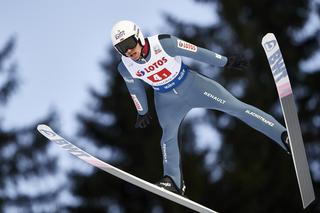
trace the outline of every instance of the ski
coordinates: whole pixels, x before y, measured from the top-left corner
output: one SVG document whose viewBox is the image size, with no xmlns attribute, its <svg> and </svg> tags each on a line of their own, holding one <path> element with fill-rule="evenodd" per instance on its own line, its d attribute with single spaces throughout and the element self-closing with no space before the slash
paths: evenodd
<svg viewBox="0 0 320 213">
<path fill-rule="evenodd" d="M 159 187 L 146 181 L 128 173 L 117 168 L 89 154 L 83 150 L 74 145 L 53 131 L 49 126 L 43 124 L 37 125 L 37 130 L 44 136 L 51 141 L 55 143 L 68 152 L 89 164 L 98 168 L 104 171 L 136 186 L 153 193 L 186 207 L 195 211 L 205 213 L 217 213 L 217 212 L 188 199 L 184 197 Z"/>
<path fill-rule="evenodd" d="M 290 144 L 291 152 L 293 160 L 298 183 L 303 204 L 303 208 L 306 208 L 315 198 L 313 186 L 306 154 L 300 126 L 297 111 L 291 86 L 289 78 L 281 52 L 278 43 L 274 34 L 268 33 L 263 37 L 262 41 L 262 45 L 267 56 L 268 60 L 273 76 L 277 89 L 285 122 L 287 128 Z"/>
</svg>

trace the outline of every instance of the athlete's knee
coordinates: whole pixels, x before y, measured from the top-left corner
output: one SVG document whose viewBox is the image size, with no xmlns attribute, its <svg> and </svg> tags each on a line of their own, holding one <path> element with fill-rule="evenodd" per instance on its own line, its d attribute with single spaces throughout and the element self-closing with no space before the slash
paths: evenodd
<svg viewBox="0 0 320 213">
<path fill-rule="evenodd" d="M 165 125 L 160 126 L 162 127 L 162 137 L 165 138 L 170 138 L 175 137 L 178 133 L 178 125 L 167 124 Z"/>
<path fill-rule="evenodd" d="M 161 140 L 161 146 L 167 146 L 172 144 L 173 143 L 177 143 L 177 134 L 163 134 Z"/>
</svg>

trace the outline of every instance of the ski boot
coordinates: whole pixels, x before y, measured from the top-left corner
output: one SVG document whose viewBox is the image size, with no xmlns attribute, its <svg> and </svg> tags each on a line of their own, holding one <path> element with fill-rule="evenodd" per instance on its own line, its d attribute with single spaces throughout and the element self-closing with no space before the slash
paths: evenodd
<svg viewBox="0 0 320 213">
<path fill-rule="evenodd" d="M 284 131 L 281 136 L 282 143 L 283 143 L 286 148 L 287 153 L 290 155 L 291 155 L 291 150 L 290 146 L 289 139 L 287 131 Z"/>
<path fill-rule="evenodd" d="M 156 183 L 154 184 L 157 185 L 159 187 L 167 190 L 182 196 L 184 196 L 186 187 L 184 183 L 184 181 L 182 181 L 182 185 L 181 189 L 179 189 L 172 179 L 171 177 L 167 175 L 162 178 Z"/>
</svg>

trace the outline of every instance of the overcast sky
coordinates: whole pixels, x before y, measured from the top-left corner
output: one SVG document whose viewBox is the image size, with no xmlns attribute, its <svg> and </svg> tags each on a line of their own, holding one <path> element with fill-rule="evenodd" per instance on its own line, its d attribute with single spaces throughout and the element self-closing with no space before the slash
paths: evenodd
<svg viewBox="0 0 320 213">
<path fill-rule="evenodd" d="M 50 1 L 30 0 L 26 1 L 10 0 L 1 0 L 0 7 L 0 49 L 13 34 L 17 37 L 17 45 L 12 58 L 18 65 L 18 72 L 21 82 L 18 92 L 13 96 L 5 110 L 5 125 L 9 127 L 25 125 L 44 117 L 52 107 L 56 108 L 60 114 L 61 124 L 61 130 L 70 134 L 75 131 L 76 125 L 74 115 L 80 111 L 84 111 L 89 99 L 88 87 L 94 87 L 102 90 L 103 77 L 99 63 L 107 57 L 106 50 L 111 46 L 110 31 L 113 24 L 120 20 L 127 19 L 137 22 L 144 31 L 153 34 L 170 32 L 163 17 L 163 13 L 169 13 L 179 19 L 183 19 L 201 24 L 212 23 L 216 21 L 212 8 L 205 5 L 194 4 L 192 0 L 182 0 L 144 1 L 140 0 L 130 1 L 112 1 L 94 0 L 58 0 Z"/>
</svg>

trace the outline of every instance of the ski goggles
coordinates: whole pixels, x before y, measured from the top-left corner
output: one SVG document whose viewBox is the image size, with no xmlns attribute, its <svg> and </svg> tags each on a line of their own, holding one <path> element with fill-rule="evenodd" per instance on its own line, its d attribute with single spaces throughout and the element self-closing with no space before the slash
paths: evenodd
<svg viewBox="0 0 320 213">
<path fill-rule="evenodd" d="M 133 36 L 129 37 L 121 42 L 115 45 L 116 49 L 122 54 L 125 55 L 128 50 L 131 49 L 135 48 L 138 42 L 139 41 L 135 38 L 134 34 Z"/>
</svg>

